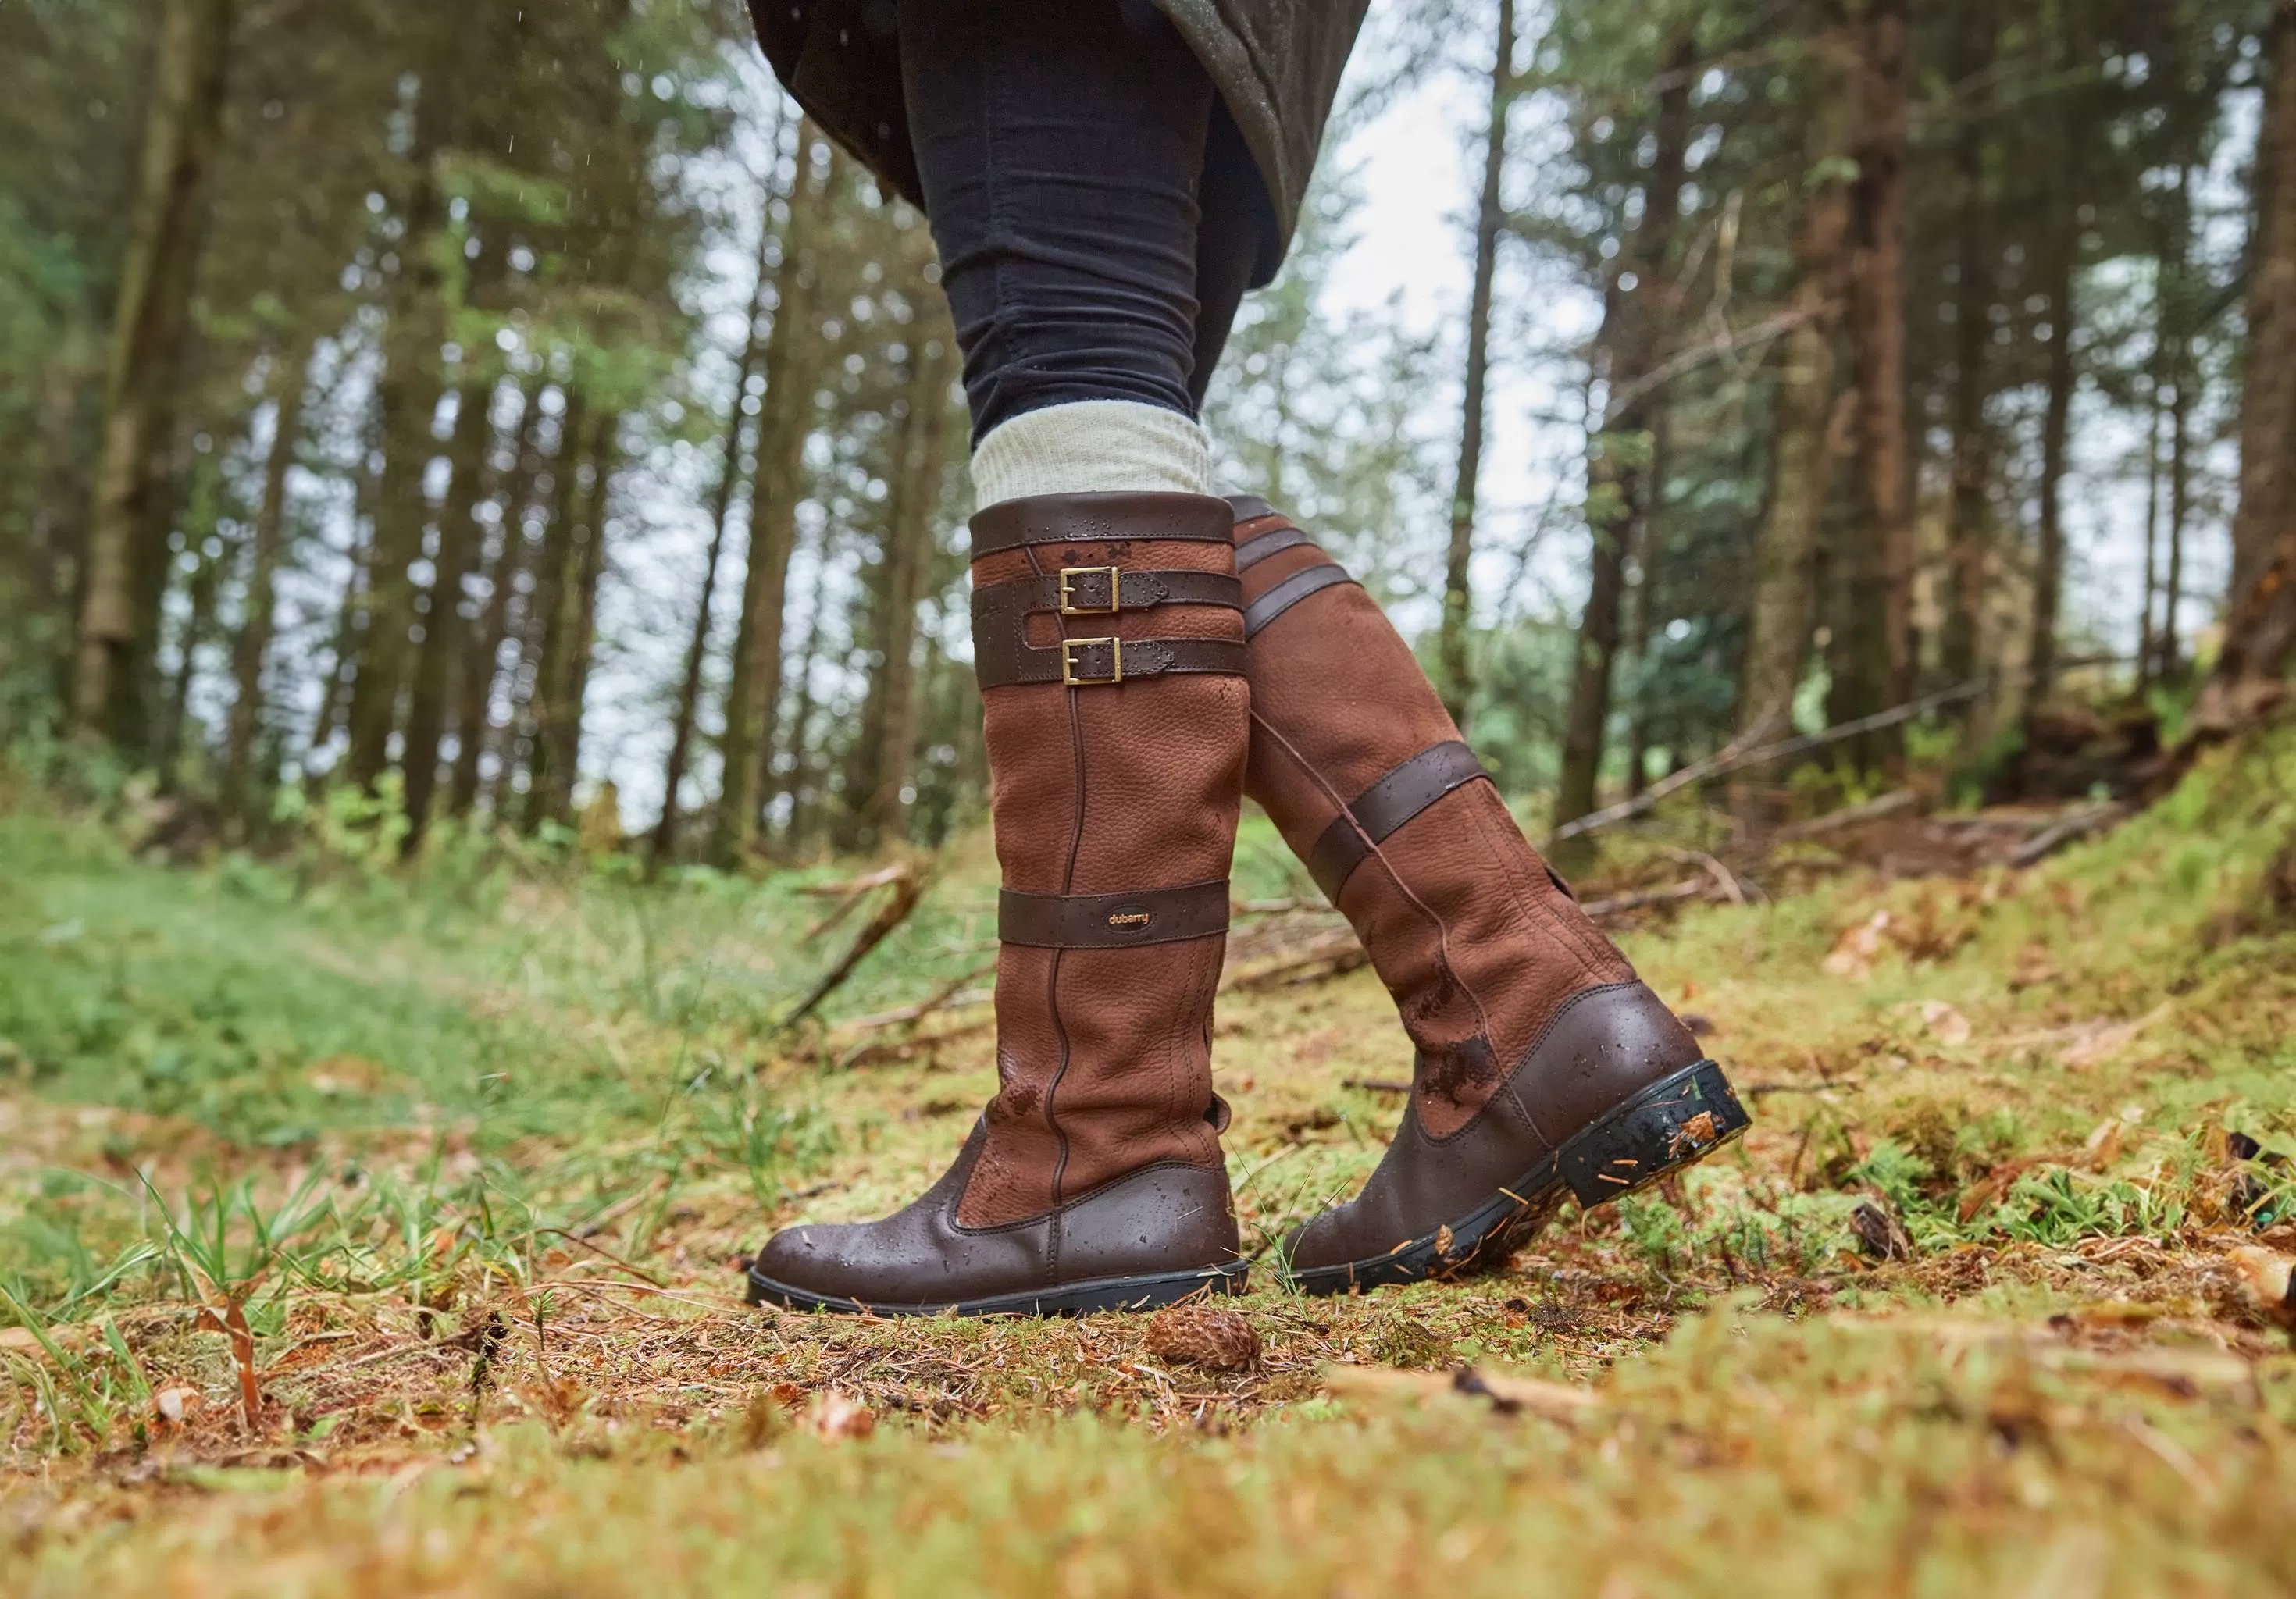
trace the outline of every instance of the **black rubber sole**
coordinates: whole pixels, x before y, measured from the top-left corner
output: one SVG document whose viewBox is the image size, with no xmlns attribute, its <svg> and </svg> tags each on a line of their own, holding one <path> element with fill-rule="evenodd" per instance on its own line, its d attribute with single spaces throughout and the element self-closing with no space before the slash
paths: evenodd
<svg viewBox="0 0 2296 1599">
<path fill-rule="evenodd" d="M 750 1305 L 774 1304 L 791 1309 L 893 1317 L 955 1314 L 966 1316 L 1074 1316 L 1111 1311 L 1144 1311 L 1160 1308 L 1200 1295 L 1243 1293 L 1247 1284 L 1247 1265 L 1240 1263 L 1168 1274 L 1105 1278 L 1037 1290 L 937 1303 L 870 1303 L 817 1293 L 787 1285 L 749 1271 L 747 1298 Z"/>
<path fill-rule="evenodd" d="M 1562 1148 L 1463 1216 L 1380 1257 L 1287 1272 L 1288 1282 L 1305 1293 L 1325 1295 L 1456 1275 L 1497 1264 L 1571 1195 L 1587 1208 L 1616 1200 L 1690 1167 L 1742 1134 L 1751 1121 L 1718 1064 L 1705 1060 L 1652 1085 L 1567 1142 Z"/>
</svg>

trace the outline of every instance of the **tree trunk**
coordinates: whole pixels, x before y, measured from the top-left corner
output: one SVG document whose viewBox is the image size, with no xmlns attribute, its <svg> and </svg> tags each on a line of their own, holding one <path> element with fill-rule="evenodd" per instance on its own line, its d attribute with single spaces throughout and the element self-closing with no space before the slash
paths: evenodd
<svg viewBox="0 0 2296 1599">
<path fill-rule="evenodd" d="M 793 676 L 795 700 L 785 730 L 787 766 L 779 791 L 790 800 L 783 842 L 792 854 L 801 848 L 810 831 L 818 802 L 810 783 L 814 775 L 809 735 L 815 710 L 815 675 L 821 647 L 827 599 L 831 544 L 829 529 L 824 529 L 820 541 L 806 625 Z M 760 767 L 771 766 L 770 748 L 760 759 Z"/>
<path fill-rule="evenodd" d="M 923 348 L 914 355 L 896 450 L 894 488 L 888 508 L 885 545 L 873 597 L 872 636 L 879 658 L 870 674 L 844 795 L 849 823 L 844 841 L 849 848 L 873 849 L 903 832 L 903 791 L 908 781 L 916 729 L 914 657 L 918 612 L 932 554 L 934 518 L 941 500 L 948 425 L 948 397 L 960 363 L 953 331 L 936 316 L 929 323 L 921 312 L 914 337 Z"/>
<path fill-rule="evenodd" d="M 29 537 L 25 544 L 25 592 L 39 622 L 35 639 L 45 673 L 53 683 L 59 704 L 70 704 L 75 661 L 71 632 L 81 605 L 88 491 L 78 434 L 82 390 L 96 360 L 94 337 L 77 323 L 65 331 L 42 372 L 38 411 L 39 472 Z"/>
<path fill-rule="evenodd" d="M 1742 731 L 1781 724 L 1790 715 L 1811 644 L 1818 535 L 1833 471 L 1833 415 L 1836 389 L 1836 336 L 1841 319 L 1853 211 L 1850 186 L 1841 176 L 1856 130 L 1856 86 L 1861 64 L 1856 37 L 1830 2 L 1814 45 L 1816 78 L 1805 162 L 1807 193 L 1795 245 L 1799 275 L 1792 303 L 1799 322 L 1785 341 L 1777 398 L 1770 507 L 1759 540 L 1745 664 L 1742 672 L 1737 724 Z"/>
<path fill-rule="evenodd" d="M 727 864 L 750 849 L 758 836 L 782 682 L 782 652 L 787 577 L 802 485 L 803 450 L 816 415 L 818 275 L 817 241 L 834 203 L 840 162 L 833 153 L 821 182 L 811 178 L 811 152 L 818 135 L 809 119 L 800 125 L 797 180 L 792 188 L 776 286 L 776 307 L 765 356 L 766 387 L 759 422 L 747 570 L 725 708 L 721 788 L 712 844 L 712 857 Z"/>
<path fill-rule="evenodd" d="M 352 546 L 348 553 L 350 567 L 346 578 L 329 646 L 329 668 L 322 676 L 321 701 L 308 745 L 308 756 L 315 757 L 330 746 L 348 715 L 348 672 L 357 653 L 358 623 L 365 605 L 366 574 L 373 540 L 372 509 L 374 475 L 365 465 L 366 454 L 363 452 L 362 462 L 353 472 Z"/>
<path fill-rule="evenodd" d="M 1673 455 L 1674 418 L 1671 408 L 1661 406 L 1653 427 L 1647 507 L 1644 514 L 1637 561 L 1639 577 L 1628 595 L 1628 638 L 1639 670 L 1630 715 L 1628 760 L 1628 796 L 1638 799 L 1649 785 L 1648 759 L 1657 729 L 1651 689 L 1656 675 L 1652 669 L 1652 656 L 1667 576 L 1666 500 Z M 1678 304 L 1681 293 L 1677 284 L 1671 299 Z"/>
<path fill-rule="evenodd" d="M 2265 102 L 2256 165 L 2251 277 L 2247 313 L 2249 341 L 2241 421 L 2240 497 L 2233 525 L 2233 563 L 2226 611 L 2234 632 L 2227 636 L 2226 659 L 2237 671 L 2252 672 L 2259 663 L 2244 659 L 2254 652 L 2240 630 L 2269 609 L 2258 592 L 2296 520 L 2296 0 L 2279 0 L 2274 6 L 2267 39 Z"/>
<path fill-rule="evenodd" d="M 1464 726 L 1472 688 L 1468 638 L 1472 615 L 1471 570 L 1486 420 L 1490 328 L 1497 247 L 1505 222 L 1502 186 L 1508 142 L 1508 121 L 1518 88 L 1513 64 L 1516 36 L 1515 0 L 1499 0 L 1480 193 L 1475 226 L 1473 275 L 1467 328 L 1461 440 L 1452 505 L 1443 611 L 1439 636 L 1439 673 L 1443 697 L 1455 720 Z"/>
<path fill-rule="evenodd" d="M 540 412 L 541 385 L 526 391 L 510 448 L 511 467 L 496 498 L 496 545 L 485 574 L 490 589 L 475 627 L 472 628 L 459 671 L 455 726 L 456 750 L 450 777 L 447 813 L 460 819 L 471 816 L 478 801 L 483 757 L 491 728 L 491 694 L 500 671 L 503 646 L 509 636 L 518 580 L 526 564 L 525 514 L 540 468 L 536 435 Z"/>
<path fill-rule="evenodd" d="M 422 620 L 423 638 L 414 665 L 402 762 L 405 777 L 405 808 L 409 825 L 401 848 L 411 857 L 421 845 L 437 786 L 448 700 L 467 649 L 470 627 L 463 613 L 466 579 L 480 560 L 484 534 L 478 519 L 488 462 L 496 439 L 491 412 L 496 386 L 492 380 L 471 380 L 459 388 L 447 501 L 439 517 L 434 573 Z"/>
<path fill-rule="evenodd" d="M 237 837 L 245 838 L 258 826 L 258 796 L 270 786 L 267 779 L 258 783 L 252 767 L 266 707 L 264 682 L 275 627 L 277 576 L 286 546 L 287 479 L 300 438 L 312 346 L 305 341 L 283 363 L 274 393 L 274 434 L 266 455 L 261 499 L 254 523 L 250 564 L 240 627 L 233 644 L 232 661 L 234 693 L 226 738 L 221 805 L 226 825 Z"/>
<path fill-rule="evenodd" d="M 772 280 L 770 253 L 773 239 L 769 211 L 761 226 L 756 280 L 747 309 L 744 337 L 724 430 L 721 467 L 711 501 L 711 527 L 699 598 L 673 711 L 671 738 L 664 768 L 662 809 L 651 841 L 647 867 L 649 873 L 657 871 L 673 854 L 679 819 L 679 795 L 689 765 L 691 742 L 699 712 L 713 619 L 713 608 L 731 508 L 743 475 L 750 422 L 744 409 L 750 381 L 762 353 L 761 327 L 767 291 Z"/>
<path fill-rule="evenodd" d="M 105 416 L 88 517 L 88 562 L 72 693 L 72 722 L 82 734 L 105 739 L 133 758 L 144 755 L 148 718 L 144 698 L 159 623 L 157 572 L 165 574 L 166 547 L 152 548 L 149 530 L 161 521 L 174 442 L 179 372 L 201 249 L 207 182 L 221 133 L 232 20 L 232 0 L 167 0 L 162 10 L 154 86 L 144 133 L 135 220 L 113 318 L 106 381 Z"/>
<path fill-rule="evenodd" d="M 1623 251 L 1606 291 L 1604 324 L 1596 346 L 1607 354 L 1608 406 L 1588 441 L 1587 513 L 1591 535 L 1589 594 L 1578 632 L 1574 673 L 1566 718 L 1554 820 L 1557 828 L 1595 810 L 1620 633 L 1627 570 L 1652 498 L 1651 483 L 1652 444 L 1664 401 L 1646 383 L 1659 359 L 1670 307 L 1668 283 L 1692 128 L 1690 94 L 1697 72 L 1693 46 L 1686 38 L 1673 50 L 1656 111 L 1654 155 L 1644 192 L 1644 211 L 1630 248 Z"/>
<path fill-rule="evenodd" d="M 1987 584 L 1988 492 L 1992 463 L 1985 413 L 1990 391 L 1988 357 L 1995 296 L 1986 176 L 1993 58 L 1998 25 L 1996 0 L 1966 0 L 1956 22 L 1956 76 L 1962 122 L 1955 150 L 1957 206 L 1955 357 L 1951 406 L 1951 474 L 1948 535 L 1948 586 L 1940 656 L 1945 676 L 1951 684 L 1965 683 L 1977 675 Z"/>
<path fill-rule="evenodd" d="M 210 555 L 207 545 L 220 538 L 224 493 L 221 445 L 198 460 L 184 526 L 187 555 L 192 563 L 184 588 L 186 611 L 180 636 L 176 669 L 165 698 L 162 720 L 154 742 L 154 764 L 164 792 L 179 791 L 184 750 L 190 740 L 191 699 L 197 675 L 199 652 L 213 634 L 223 574 L 236 553 L 227 545 Z"/>
<path fill-rule="evenodd" d="M 375 389 L 383 458 L 377 490 L 367 607 L 351 695 L 346 776 L 370 788 L 384 771 L 410 671 L 416 611 L 415 564 L 422 559 L 430 512 L 425 488 L 429 465 L 439 448 L 432 424 L 446 388 L 439 361 L 445 338 L 443 284 L 436 257 L 436 237 L 447 217 L 431 164 L 433 150 L 425 144 L 412 158 L 413 171 L 383 349 L 383 370 Z M 422 122 L 433 121 L 439 112 L 427 105 L 417 113 Z"/>
<path fill-rule="evenodd" d="M 546 816 L 562 824 L 571 823 L 587 684 L 594 644 L 597 600 L 604 568 L 612 481 L 619 466 L 619 414 L 609 412 L 601 416 L 588 451 L 589 476 L 577 525 L 578 549 L 573 582 L 564 599 L 566 638 L 551 692 L 552 714 L 537 731 L 537 789 L 544 796 Z"/>
<path fill-rule="evenodd" d="M 1905 0 L 1871 0 L 1860 22 L 1862 128 L 1857 144 L 1851 277 L 1857 381 L 1857 453 L 1865 529 L 1854 537 L 1849 563 L 1851 683 L 1837 710 L 1855 718 L 1911 701 L 1916 653 L 1913 629 L 1914 540 L 1906 403 L 1906 185 L 1910 64 Z M 1900 728 L 1868 735 L 1849 751 L 1860 769 L 1898 771 L 1905 755 Z"/>
<path fill-rule="evenodd" d="M 2038 543 L 2033 582 L 2029 660 L 2030 700 L 2035 704 L 2047 699 L 2054 685 L 2065 554 L 2063 481 L 2068 466 L 2070 413 L 2078 375 L 2072 352 L 2081 226 L 2079 217 L 2076 140 L 2068 141 L 2068 167 L 2058 190 L 2044 269 L 2050 333 L 2042 444 Z"/>
<path fill-rule="evenodd" d="M 2157 341 L 2154 358 L 2148 368 L 2145 483 L 2147 496 L 2144 526 L 2144 551 L 2136 685 L 2140 694 L 2152 685 L 2157 662 L 2158 646 L 2154 627 L 2155 604 L 2159 586 L 2159 542 L 2162 481 L 2161 461 L 2164 408 L 2161 399 L 2166 379 Z"/>
<path fill-rule="evenodd" d="M 2296 648 L 2296 472 L 2292 472 L 2291 451 L 2296 448 L 2296 0 L 2282 0 L 2275 7 L 2267 41 L 2266 104 L 2258 159 L 2249 315 L 2250 345 L 2242 412 L 2241 497 L 2234 525 L 2234 561 L 2225 644 L 2211 693 L 2278 677 Z"/>
<path fill-rule="evenodd" d="M 578 528 L 588 429 L 586 399 L 581 390 L 569 388 L 558 421 L 558 439 L 554 464 L 553 505 L 537 555 L 534 583 L 528 597 L 522 653 L 532 668 L 521 668 L 517 722 L 525 753 L 529 782 L 521 809 L 521 828 L 531 833 L 549 814 L 548 774 L 550 732 L 560 714 L 556 695 L 564 678 L 573 618 L 568 602 L 569 578 L 578 569 L 579 535 Z"/>
<path fill-rule="evenodd" d="M 2160 675 L 2164 678 L 2176 677 L 2183 669 L 2180 633 L 2180 610 L 2185 580 L 2185 536 L 2191 508 L 2190 416 L 2194 381 L 2189 333 L 2184 333 L 2177 341 L 2169 415 L 2169 445 L 2168 549 L 2162 624 L 2158 643 Z"/>
</svg>

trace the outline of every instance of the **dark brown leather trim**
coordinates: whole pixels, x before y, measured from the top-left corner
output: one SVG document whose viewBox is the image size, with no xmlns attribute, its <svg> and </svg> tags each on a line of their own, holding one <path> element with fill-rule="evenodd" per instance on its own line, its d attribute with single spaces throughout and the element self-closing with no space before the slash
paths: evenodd
<svg viewBox="0 0 2296 1599">
<path fill-rule="evenodd" d="M 1058 896 L 1000 891 L 998 938 L 1004 942 L 1039 947 L 1085 949 L 1124 948 L 1188 940 L 1225 933 L 1229 922 L 1229 885 L 1226 879 L 1178 888 L 1116 894 Z"/>
<path fill-rule="evenodd" d="M 1371 850 L 1447 794 L 1472 782 L 1488 778 L 1488 774 L 1465 743 L 1450 740 L 1418 752 L 1384 775 L 1330 823 L 1311 850 L 1308 863 L 1311 875 L 1334 905 L 1347 879 Z"/>
<path fill-rule="evenodd" d="M 1561 1198 L 1560 1174 L 1551 1173 L 1547 1190 L 1517 1188 L 1523 1177 L 1635 1095 L 1702 1059 L 1700 1046 L 1646 986 L 1634 980 L 1580 990 L 1559 1010 L 1480 1112 L 1451 1135 L 1433 1136 L 1421 1123 L 1423 1095 L 1415 1092 L 1381 1163 L 1357 1199 L 1320 1215 L 1291 1237 L 1288 1257 L 1295 1270 L 1316 1270 L 1353 1262 L 1367 1268 L 1407 1242 L 1462 1223 L 1472 1208 L 1496 1195 L 1539 1207 Z"/>
<path fill-rule="evenodd" d="M 1232 511 L 1226 501 L 1205 496 L 1146 493 L 1104 493 L 1033 496 L 1004 502 L 979 512 L 971 521 L 971 558 L 1031 545 L 1161 541 L 1227 542 L 1233 539 Z"/>
<path fill-rule="evenodd" d="M 866 1224 L 806 1224 L 780 1232 L 759 1252 L 750 1269 L 751 1300 L 849 1311 L 920 1312 L 982 1301 L 981 1309 L 1083 1309 L 1165 1302 L 1200 1287 L 1185 1281 L 1166 1285 L 1164 1298 L 1145 1300 L 1128 1279 L 1206 1274 L 1202 1285 L 1218 1286 L 1210 1274 L 1240 1259 L 1240 1244 L 1225 1168 L 1160 1160 L 1054 1203 L 1042 1214 L 993 1226 L 967 1227 L 956 1218 L 960 1200 L 989 1139 L 987 1125 L 977 1122 L 953 1167 L 923 1196 L 894 1216 Z M 1103 1300 L 1063 1300 L 1058 1291 L 1069 1284 L 1110 1282 L 1120 1291 Z M 1042 1290 L 1042 1307 L 1025 1302 Z"/>
<path fill-rule="evenodd" d="M 1311 537 L 1295 528 L 1287 527 L 1254 537 L 1237 547 L 1236 565 L 1240 574 L 1259 562 L 1288 550 L 1312 544 Z"/>
<path fill-rule="evenodd" d="M 973 589 L 970 606 L 976 630 L 987 620 L 1013 625 L 1032 613 L 1055 613 L 1080 616 L 1109 615 L 1171 604 L 1197 604 L 1243 610 L 1242 582 L 1226 574 L 1183 570 L 1123 570 L 1107 566 L 1065 568 L 1054 575 L 988 585 Z"/>
<path fill-rule="evenodd" d="M 1265 519 L 1278 514 L 1271 504 L 1262 496 L 1245 495 L 1224 496 L 1232 509 L 1234 521 L 1240 523 Z"/>
<path fill-rule="evenodd" d="M 1051 684 L 1079 688 L 1105 686 L 1170 674 L 1245 675 L 1245 644 L 1239 640 L 1180 639 L 1119 640 L 1113 637 L 1069 638 L 1057 646 L 1041 649 L 1028 644 L 1018 626 L 991 625 L 975 632 L 976 680 L 982 691 L 1018 684 Z"/>
<path fill-rule="evenodd" d="M 1251 638 L 1298 603 L 1314 594 L 1336 586 L 1354 584 L 1355 580 L 1338 562 L 1328 562 L 1295 572 L 1276 584 L 1245 610 L 1244 617 L 1246 639 Z"/>
</svg>

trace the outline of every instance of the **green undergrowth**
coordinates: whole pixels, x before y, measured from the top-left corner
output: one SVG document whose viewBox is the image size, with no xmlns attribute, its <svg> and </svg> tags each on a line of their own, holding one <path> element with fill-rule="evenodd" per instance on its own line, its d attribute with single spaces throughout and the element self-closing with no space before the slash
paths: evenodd
<svg viewBox="0 0 2296 1599">
<path fill-rule="evenodd" d="M 2296 1395 L 2284 1374 L 2259 1397 L 2215 1388 L 2192 1398 L 2111 1386 L 2008 1341 L 1948 1344 L 1884 1325 L 1817 1321 L 1796 1326 L 1726 1308 L 1682 1324 L 1666 1347 L 1626 1367 L 1594 1404 L 1546 1414 L 1434 1390 L 1316 1402 L 1284 1423 L 1243 1435 L 1156 1434 L 1089 1416 L 983 1435 L 957 1448 L 924 1445 L 906 1427 L 824 1439 L 769 1400 L 676 1440 L 642 1434 L 571 1441 L 540 1422 L 500 1427 L 445 1464 L 382 1478 L 323 1479 L 274 1470 L 163 1469 L 160 1505 L 118 1488 L 58 1505 L 26 1495 L 19 1526 L 45 1513 L 56 1526 L 0 1548 L 0 1577 L 28 1596 L 106 1591 L 203 1595 L 450 1593 L 1134 1594 L 2226 1594 L 2284 1591 L 2296 1581 L 2296 1546 L 2284 1535 L 2296 1477 L 2286 1423 Z"/>
<path fill-rule="evenodd" d="M 868 916 L 867 904 L 810 939 L 860 866 L 641 885 L 607 873 L 324 872 L 230 860 L 184 869 L 133 860 L 102 830 L 32 809 L 0 820 L 0 1591 L 684 1592 L 746 1581 L 795 1592 L 1510 1592 L 1652 1593 L 1764 1591 L 2233 1592 L 2285 1588 L 2293 1357 L 2238 1273 L 2241 1249 L 2295 1252 L 2296 1128 L 2296 731 L 2210 755 L 2161 805 L 2035 870 L 1905 882 L 1853 870 L 1775 901 L 1696 910 L 1627 940 L 1647 980 L 1700 1027 L 1758 1116 L 1749 1137 L 1678 1182 L 1587 1215 L 1568 1209 L 1502 1273 L 1333 1302 L 1286 1294 L 1264 1259 L 1239 1312 L 1262 1346 L 1248 1368 L 1209 1373 L 1157 1355 L 1137 1321 L 889 1324 L 753 1312 L 736 1303 L 738 1260 L 773 1226 L 882 1214 L 939 1173 L 994 1080 L 993 1037 L 977 1028 L 867 1062 L 848 1054 L 855 1020 L 987 978 L 995 864 L 980 839 L 935 861 L 926 900 L 811 1023 L 782 1023 Z M 1369 1173 L 1399 1110 L 1410 1055 L 1377 980 L 1365 972 L 1230 994 L 1214 1039 L 1240 1221 L 1260 1249 Z M 1435 1390 L 1458 1365 L 1529 1373 L 1595 1397 L 1549 1414 Z M 1287 902 L 1311 892 L 1259 819 L 1240 850 L 1238 898 Z M 1332 1367 L 1389 1374 L 1402 1391 L 1325 1384 Z"/>
</svg>

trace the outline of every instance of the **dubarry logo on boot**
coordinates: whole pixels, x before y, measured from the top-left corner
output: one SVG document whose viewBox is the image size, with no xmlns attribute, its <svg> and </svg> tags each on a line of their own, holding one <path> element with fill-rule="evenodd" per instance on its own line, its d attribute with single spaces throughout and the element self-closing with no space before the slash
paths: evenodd
<svg viewBox="0 0 2296 1599">
<path fill-rule="evenodd" d="M 1107 924 L 1112 928 L 1145 930 L 1152 924 L 1152 914 L 1144 908 L 1125 907 L 1113 912 L 1107 917 Z"/>
</svg>

